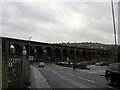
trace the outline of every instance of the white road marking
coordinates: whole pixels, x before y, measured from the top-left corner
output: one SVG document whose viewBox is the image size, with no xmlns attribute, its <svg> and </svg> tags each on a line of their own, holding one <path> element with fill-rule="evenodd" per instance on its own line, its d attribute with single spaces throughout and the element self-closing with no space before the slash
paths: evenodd
<svg viewBox="0 0 120 90">
<path fill-rule="evenodd" d="M 110 86 L 108 86 L 106 87 L 116 90 L 120 90 L 115 88 L 114 88 Z"/>
<path fill-rule="evenodd" d="M 95 83 L 94 81 L 84 78 L 80 77 L 77 78 L 82 79 L 90 82 Z"/>
<path fill-rule="evenodd" d="M 96 72 L 86 72 L 89 73 L 96 74 Z"/>
<path fill-rule="evenodd" d="M 60 74 L 56 72 L 58 71 L 51 70 L 51 72 L 52 72 L 58 76 L 60 76 L 58 77 L 73 85 L 79 88 L 91 88 L 81 83 L 68 78 L 69 77 L 63 76 Z M 72 74 L 67 73 L 70 75 Z"/>
<path fill-rule="evenodd" d="M 73 85 L 79 88 L 91 88 L 81 83 L 68 78 L 64 76 L 60 76 L 60 78 Z"/>
<path fill-rule="evenodd" d="M 73 76 L 75 76 L 69 73 L 66 73 L 68 75 Z"/>
</svg>

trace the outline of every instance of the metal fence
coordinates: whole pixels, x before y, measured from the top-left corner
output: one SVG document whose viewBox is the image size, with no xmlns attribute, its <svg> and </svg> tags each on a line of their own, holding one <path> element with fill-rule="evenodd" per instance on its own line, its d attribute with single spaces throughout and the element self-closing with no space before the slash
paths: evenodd
<svg viewBox="0 0 120 90">
<path fill-rule="evenodd" d="M 9 70 L 8 75 L 9 75 L 8 78 L 8 88 L 24 88 L 25 84 L 25 82 L 28 82 L 29 80 L 29 61 L 23 57 L 19 56 L 10 56 L 8 62 L 8 69 L 9 67 L 8 72 Z"/>
</svg>

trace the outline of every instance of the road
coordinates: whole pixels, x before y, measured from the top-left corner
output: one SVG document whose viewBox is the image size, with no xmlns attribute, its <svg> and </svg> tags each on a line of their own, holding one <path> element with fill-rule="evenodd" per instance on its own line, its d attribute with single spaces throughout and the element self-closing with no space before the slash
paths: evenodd
<svg viewBox="0 0 120 90">
<path fill-rule="evenodd" d="M 106 81 L 104 76 L 96 75 L 97 74 L 88 73 L 86 70 L 84 73 L 84 70 L 79 70 L 77 69 L 76 71 L 71 68 L 59 66 L 52 63 L 46 63 L 44 68 L 39 68 L 39 70 L 44 76 L 49 84 L 52 88 L 91 88 L 92 90 L 97 88 L 100 89 L 109 90 L 109 88 L 107 86 Z M 36 67 L 38 68 L 37 65 Z"/>
</svg>

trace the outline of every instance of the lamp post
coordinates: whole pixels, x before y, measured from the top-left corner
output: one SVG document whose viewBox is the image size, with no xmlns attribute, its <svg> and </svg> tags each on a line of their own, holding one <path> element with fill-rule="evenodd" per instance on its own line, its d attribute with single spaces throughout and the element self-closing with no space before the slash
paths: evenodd
<svg viewBox="0 0 120 90">
<path fill-rule="evenodd" d="M 44 52 L 44 60 L 42 61 L 46 61 L 46 55 L 47 51 L 45 49 Z"/>
<path fill-rule="evenodd" d="M 29 49 L 28 58 L 30 61 L 30 39 L 33 37 L 29 37 Z"/>
</svg>

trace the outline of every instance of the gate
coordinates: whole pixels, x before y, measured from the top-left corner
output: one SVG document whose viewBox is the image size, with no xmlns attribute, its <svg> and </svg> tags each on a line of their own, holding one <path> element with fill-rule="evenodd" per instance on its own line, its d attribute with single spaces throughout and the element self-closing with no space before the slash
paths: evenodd
<svg viewBox="0 0 120 90">
<path fill-rule="evenodd" d="M 18 56 L 9 56 L 8 65 L 8 72 L 9 70 L 8 75 L 8 88 L 23 88 L 24 83 L 23 82 L 23 71 L 22 73 L 23 69 L 23 62 L 22 57 Z"/>
</svg>

